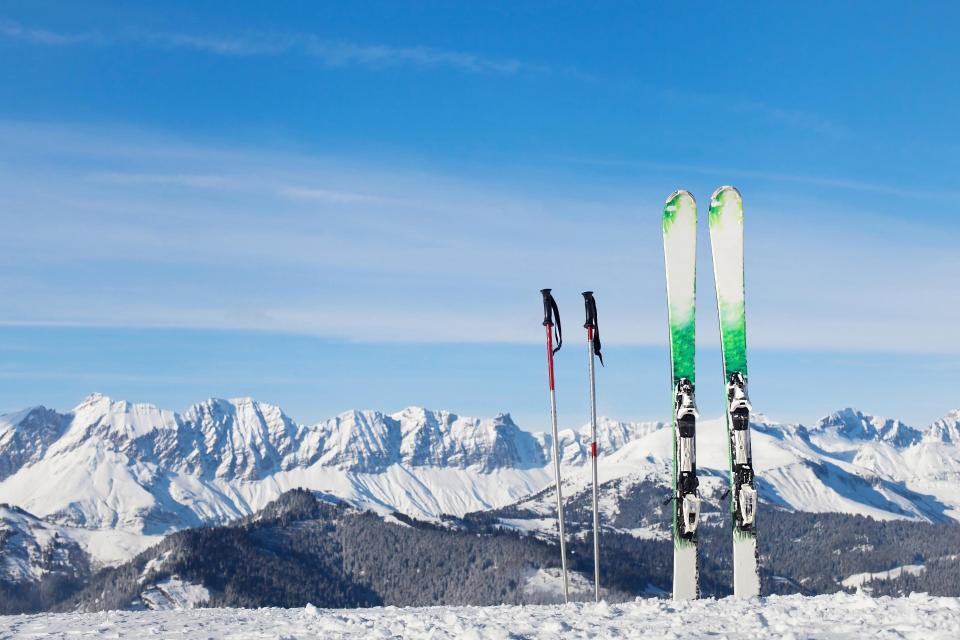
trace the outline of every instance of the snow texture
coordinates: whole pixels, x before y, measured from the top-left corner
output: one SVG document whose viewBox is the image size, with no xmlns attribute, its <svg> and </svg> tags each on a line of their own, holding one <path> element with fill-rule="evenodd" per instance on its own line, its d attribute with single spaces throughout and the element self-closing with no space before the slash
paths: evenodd
<svg viewBox="0 0 960 640">
<path fill-rule="evenodd" d="M 112 612 L 96 614 L 51 614 L 0 617 L 0 638 L 52 638 L 85 637 L 140 638 L 144 637 L 232 639 L 295 638 L 391 638 L 472 639 L 545 638 L 665 638 L 689 640 L 701 638 L 800 640 L 804 638 L 858 640 L 863 638 L 935 640 L 960 638 L 960 599 L 914 594 L 906 598 L 874 598 L 864 595 L 838 594 L 812 597 L 796 595 L 747 600 L 727 599 L 675 602 L 657 599 L 641 599 L 621 605 L 586 603 L 540 606 L 385 608 L 326 610 L 309 605 L 303 609 L 204 609 L 181 611 Z"/>
<path fill-rule="evenodd" d="M 211 594 L 205 587 L 184 581 L 177 576 L 173 576 L 163 581 L 158 582 L 145 590 L 139 595 L 138 607 L 155 610 L 170 610 L 193 609 L 201 606 L 209 600 Z"/>
<path fill-rule="evenodd" d="M 535 602 L 548 603 L 554 602 L 559 603 L 563 601 L 563 589 L 562 570 L 558 568 L 529 569 L 523 588 L 523 593 Z M 568 571 L 568 589 L 570 600 L 587 600 L 594 598 L 594 583 L 591 578 L 575 571 Z M 601 596 L 607 591 L 601 587 Z"/>
</svg>

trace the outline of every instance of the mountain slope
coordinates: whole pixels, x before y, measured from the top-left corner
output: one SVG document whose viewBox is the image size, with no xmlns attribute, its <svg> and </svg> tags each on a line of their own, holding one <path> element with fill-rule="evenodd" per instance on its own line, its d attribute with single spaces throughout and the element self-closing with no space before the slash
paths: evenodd
<svg viewBox="0 0 960 640">
<path fill-rule="evenodd" d="M 157 536 L 188 527 L 226 522 L 253 513 L 289 489 L 302 487 L 335 495 L 355 505 L 387 514 L 397 511 L 425 519 L 512 506 L 538 515 L 541 524 L 517 522 L 517 526 L 537 529 L 552 526 L 550 436 L 522 431 L 506 413 L 484 420 L 412 407 L 393 414 L 353 410 L 312 426 L 297 424 L 276 407 L 249 399 L 203 401 L 180 414 L 145 404 L 133 404 L 94 394 L 64 416 L 40 407 L 0 418 L 0 468 L 9 472 L 0 482 L 0 500 L 19 505 L 48 522 L 98 534 L 108 531 Z M 924 431 L 845 408 L 810 427 L 779 424 L 758 416 L 754 423 L 754 451 L 761 497 L 767 504 L 798 511 L 861 514 L 881 519 L 960 520 L 958 414 L 953 412 Z M 605 520 L 639 536 L 657 536 L 661 524 L 647 511 L 623 504 L 622 495 L 634 486 L 668 486 L 671 436 L 662 423 L 625 423 L 602 419 L 599 425 L 600 477 L 609 487 L 602 499 Z M 727 484 L 726 428 L 721 420 L 703 420 L 698 430 L 698 460 L 705 496 L 720 496 Z M 589 438 L 586 429 L 561 431 L 560 449 L 567 495 L 579 500 L 589 488 Z M 104 558 L 101 546 L 91 551 L 99 562 L 116 562 L 124 557 Z M 127 543 L 126 553 L 135 553 L 139 545 Z M 634 513 L 635 523 L 619 513 Z"/>
<path fill-rule="evenodd" d="M 313 426 L 297 425 L 276 407 L 248 399 L 205 401 L 178 415 L 151 405 L 126 403 L 95 394 L 62 417 L 42 408 L 4 417 L 8 432 L 27 433 L 41 432 L 26 418 L 39 415 L 58 427 L 58 438 L 45 436 L 42 451 L 25 459 L 22 445 L 0 455 L 0 462 L 15 471 L 0 483 L 0 499 L 18 504 L 54 523 L 80 527 L 107 528 L 156 535 L 201 524 L 223 522 L 252 513 L 286 490 L 300 486 L 333 493 L 352 502 L 387 513 L 396 510 L 422 517 L 456 514 L 508 504 L 549 484 L 550 439 L 521 430 L 506 413 L 486 420 L 412 407 L 392 415 L 371 411 L 351 411 Z M 601 451 L 610 452 L 639 434 L 660 428 L 656 423 L 628 424 L 605 420 L 601 429 Z M 580 466 L 586 461 L 587 443 L 584 433 L 564 430 L 560 447 L 564 462 Z"/>
<path fill-rule="evenodd" d="M 555 602 L 562 597 L 556 540 L 518 535 L 495 524 L 489 513 L 436 523 L 418 521 L 398 514 L 388 519 L 301 489 L 287 492 L 260 512 L 227 526 L 179 531 L 124 565 L 99 572 L 82 591 L 58 603 L 55 609 L 68 611 L 125 608 L 191 608 L 199 606 L 295 607 L 313 603 L 321 607 L 391 605 L 397 606 Z M 897 566 L 925 567 L 908 575 L 918 589 L 942 595 L 960 595 L 956 579 L 960 565 L 954 553 L 960 537 L 960 525 L 902 521 L 882 522 L 860 516 L 790 512 L 770 507 L 766 512 L 760 544 L 764 593 L 833 593 L 868 575 L 900 577 Z M 668 538 L 648 540 L 607 530 L 602 537 L 602 587 L 609 603 L 669 593 L 672 542 Z M 718 525 L 702 528 L 701 588 L 706 597 L 730 595 L 732 567 L 729 520 L 717 517 Z M 591 598 L 592 540 L 575 534 L 568 547 L 574 599 Z M 870 586 L 897 594 L 899 585 Z"/>
<path fill-rule="evenodd" d="M 170 588 L 206 595 L 202 600 L 189 602 L 187 606 L 280 607 L 303 606 L 308 602 L 324 607 L 350 607 L 384 605 L 490 604 L 555 601 L 555 596 L 527 593 L 524 588 L 531 577 L 544 571 L 553 586 L 559 586 L 558 558 L 553 545 L 511 534 L 493 532 L 482 535 L 410 520 L 387 522 L 373 513 L 360 511 L 341 503 L 329 503 L 302 489 L 287 492 L 255 515 L 228 526 L 178 532 L 126 564 L 97 574 L 86 589 L 58 605 L 58 610 L 83 611 L 134 608 L 157 608 L 159 593 L 163 609 L 170 603 Z"/>
<path fill-rule="evenodd" d="M 0 416 L 0 482 L 19 471 L 23 466 L 37 462 L 44 457 L 49 446 L 61 436 L 66 424 L 64 417 L 54 411 L 41 407 L 36 407 L 21 412 Z"/>
<path fill-rule="evenodd" d="M 799 425 L 780 425 L 758 416 L 751 429 L 758 489 L 764 504 L 799 512 L 860 514 L 882 520 L 901 519 L 940 522 L 960 519 L 960 499 L 954 488 L 960 477 L 960 451 L 954 444 L 919 439 L 898 423 L 852 413 L 869 425 L 882 428 L 852 430 L 848 422 L 826 418 L 811 430 Z M 599 467 L 601 520 L 612 530 L 628 530 L 639 537 L 660 538 L 667 536 L 670 515 L 659 505 L 670 496 L 671 430 L 663 428 L 636 437 L 604 459 Z M 698 467 L 705 522 L 710 523 L 728 487 L 726 428 L 723 419 L 701 420 L 697 431 Z M 506 525 L 523 530 L 553 534 L 557 502 L 551 485 L 499 511 Z M 572 467 L 563 476 L 568 522 L 589 521 L 592 479 L 589 467 Z"/>
<path fill-rule="evenodd" d="M 0 503 L 0 614 L 42 610 L 80 587 L 89 575 L 90 567 L 88 556 L 77 541 L 64 534 L 60 527 L 46 523 L 18 507 Z"/>
</svg>

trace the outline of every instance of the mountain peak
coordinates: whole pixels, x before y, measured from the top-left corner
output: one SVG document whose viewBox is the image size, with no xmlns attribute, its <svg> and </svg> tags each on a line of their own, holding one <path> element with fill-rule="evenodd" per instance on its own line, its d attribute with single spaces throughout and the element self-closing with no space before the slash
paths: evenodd
<svg viewBox="0 0 960 640">
<path fill-rule="evenodd" d="M 177 426 L 176 413 L 148 403 L 131 403 L 125 400 L 114 400 L 102 393 L 94 393 L 86 397 L 70 414 L 71 424 L 65 436 L 65 446 L 73 446 L 93 437 L 112 443 L 117 450 L 128 448 L 133 441 L 156 430 L 175 430 Z"/>
<path fill-rule="evenodd" d="M 533 435 L 519 428 L 513 421 L 509 414 L 501 413 L 491 419 L 478 419 L 466 416 L 460 416 L 447 411 L 433 411 L 418 407 L 409 407 L 389 417 L 397 421 L 401 436 L 399 456 L 402 461 L 413 466 L 451 466 L 456 468 L 477 467 L 484 471 L 507 467 L 524 468 L 541 464 L 544 459 L 542 450 Z"/>
<path fill-rule="evenodd" d="M 84 408 L 96 406 L 102 404 L 111 404 L 112 402 L 111 398 L 106 395 L 99 392 L 94 392 L 89 394 L 74 408 L 74 412 L 76 412 L 84 409 Z"/>
<path fill-rule="evenodd" d="M 835 434 L 851 440 L 880 441 L 888 442 L 898 447 L 906 447 L 919 442 L 922 436 L 920 431 L 903 423 L 896 419 L 887 419 L 866 414 L 851 407 L 847 407 L 820 419 L 815 427 L 815 431 Z"/>
<path fill-rule="evenodd" d="M 149 534 L 244 516 L 291 485 L 331 492 L 353 503 L 422 515 L 455 514 L 514 502 L 551 484 L 552 436 L 523 431 L 507 412 L 481 419 L 413 406 L 394 413 L 352 410 L 311 426 L 295 423 L 277 407 L 248 398 L 208 399 L 179 414 L 147 404 L 131 404 L 94 393 L 67 415 L 40 408 L 0 417 L 0 477 L 0 501 L 19 504 L 49 522 L 99 528 L 112 527 Z M 960 467 L 954 445 L 913 447 L 918 431 L 896 420 L 877 418 L 848 407 L 823 418 L 814 429 L 777 424 L 756 416 L 759 473 L 770 480 L 775 496 L 791 507 L 803 510 L 845 510 L 903 517 L 905 503 L 916 517 L 944 517 L 932 505 L 953 505 L 953 470 Z M 631 476 L 669 480 L 671 428 L 660 422 L 626 422 L 600 417 L 597 424 L 598 453 L 607 479 Z M 592 438 L 588 426 L 560 431 L 559 447 L 566 481 L 576 488 L 587 487 Z M 706 471 L 705 484 L 723 477 L 727 470 L 727 434 L 720 418 L 698 432 L 699 462 Z M 960 411 L 951 411 L 927 432 L 931 439 L 960 443 Z M 917 469 L 916 454 L 933 455 L 930 469 Z M 933 485 L 910 485 L 932 479 Z"/>
<path fill-rule="evenodd" d="M 960 444 L 960 409 L 950 411 L 944 416 L 936 421 L 928 427 L 924 434 L 924 441 L 931 442 L 943 442 L 947 443 Z"/>
<path fill-rule="evenodd" d="M 391 418 L 402 421 L 405 420 L 427 420 L 431 416 L 449 415 L 449 412 L 443 411 L 436 411 L 427 409 L 427 408 L 415 405 L 410 405 L 397 412 L 389 415 Z"/>
<path fill-rule="evenodd" d="M 20 468 L 38 461 L 46 454 L 47 450 L 63 433 L 67 425 L 65 417 L 54 411 L 42 406 L 39 406 L 7 415 L 0 416 L 0 482 L 17 472 Z"/>
</svg>

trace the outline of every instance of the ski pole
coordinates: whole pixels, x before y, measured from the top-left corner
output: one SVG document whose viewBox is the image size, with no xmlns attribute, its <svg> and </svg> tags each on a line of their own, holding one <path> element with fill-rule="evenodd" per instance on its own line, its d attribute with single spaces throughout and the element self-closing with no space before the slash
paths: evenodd
<svg viewBox="0 0 960 640">
<path fill-rule="evenodd" d="M 597 318 L 596 302 L 591 291 L 581 293 L 584 297 L 586 317 L 584 326 L 587 330 L 588 362 L 591 417 L 591 451 L 593 486 L 592 500 L 593 504 L 594 563 L 595 575 L 595 601 L 600 602 L 600 554 L 599 531 L 598 490 L 598 458 L 596 402 L 594 357 L 598 356 L 603 364 Z"/>
<path fill-rule="evenodd" d="M 560 456 L 554 374 L 554 355 L 562 347 L 562 331 L 558 307 L 551 293 L 551 289 L 542 289 L 541 293 L 543 297 L 544 315 L 543 325 L 546 329 L 546 338 L 548 365 L 548 376 L 550 396 L 554 468 L 555 474 L 561 560 L 561 566 L 563 577 L 564 601 L 569 603 L 569 591 L 566 561 L 563 501 L 561 489 Z M 553 347 L 553 336 L 556 332 L 557 346 Z M 554 317 L 557 322 L 554 327 Z"/>
</svg>

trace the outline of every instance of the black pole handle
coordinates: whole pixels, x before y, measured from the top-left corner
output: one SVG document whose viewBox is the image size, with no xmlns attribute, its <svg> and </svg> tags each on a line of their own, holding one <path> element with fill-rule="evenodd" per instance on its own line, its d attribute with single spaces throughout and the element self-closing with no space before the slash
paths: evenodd
<svg viewBox="0 0 960 640">
<path fill-rule="evenodd" d="M 604 366 L 603 359 L 601 352 L 601 344 L 597 319 L 597 307 L 593 291 L 587 291 L 582 293 L 585 304 L 586 319 L 584 325 L 585 328 L 592 329 L 592 336 L 593 348 L 595 355 L 599 357 L 602 366 Z"/>
<path fill-rule="evenodd" d="M 586 319 L 584 324 L 584 328 L 597 327 L 597 317 L 596 302 L 592 291 L 587 291 L 582 293 L 584 299 L 585 305 Z"/>
<path fill-rule="evenodd" d="M 546 288 L 540 291 L 543 297 L 544 317 L 543 326 L 553 325 L 553 314 L 552 310 L 555 305 L 551 292 L 553 290 Z"/>
<path fill-rule="evenodd" d="M 544 315 L 543 326 L 553 326 L 556 338 L 556 345 L 553 351 L 554 354 L 559 351 L 562 345 L 562 331 L 558 306 L 551 293 L 550 288 L 540 290 L 543 297 Z"/>
</svg>

